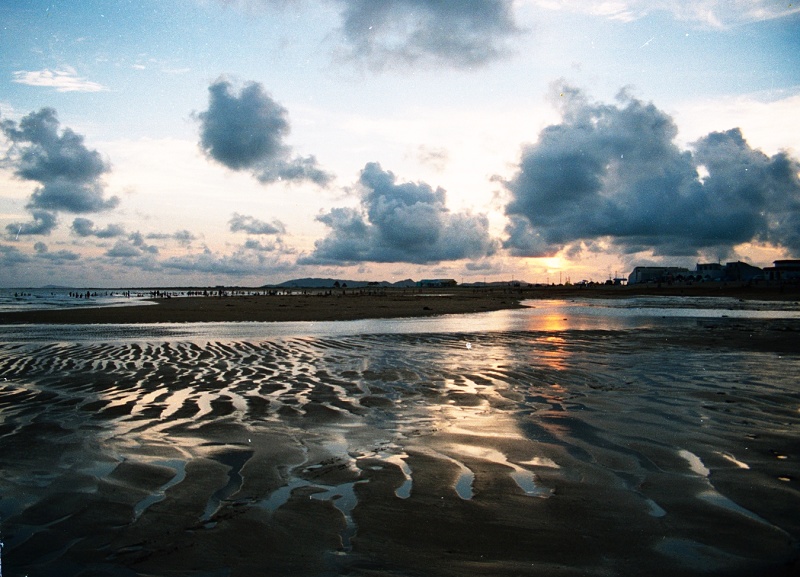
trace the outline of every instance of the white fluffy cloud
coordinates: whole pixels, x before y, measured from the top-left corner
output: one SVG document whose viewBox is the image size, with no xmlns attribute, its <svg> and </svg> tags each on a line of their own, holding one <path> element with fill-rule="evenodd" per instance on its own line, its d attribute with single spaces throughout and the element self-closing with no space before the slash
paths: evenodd
<svg viewBox="0 0 800 577">
<path fill-rule="evenodd" d="M 99 83 L 88 80 L 79 76 L 75 69 L 67 66 L 56 70 L 49 69 L 45 69 L 34 71 L 26 71 L 22 70 L 13 72 L 13 82 L 31 86 L 52 88 L 59 92 L 98 92 L 107 91 L 108 88 Z"/>
</svg>

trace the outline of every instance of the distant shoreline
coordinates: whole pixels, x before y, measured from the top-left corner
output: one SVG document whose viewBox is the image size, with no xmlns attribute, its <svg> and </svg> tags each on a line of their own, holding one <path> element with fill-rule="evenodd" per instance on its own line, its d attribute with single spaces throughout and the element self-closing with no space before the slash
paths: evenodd
<svg viewBox="0 0 800 577">
<path fill-rule="evenodd" d="M 566 286 L 479 288 L 463 287 L 431 289 L 427 288 L 325 289 L 309 289 L 303 294 L 276 295 L 196 296 L 150 299 L 158 306 L 142 306 L 84 307 L 67 309 L 5 312 L 0 313 L 0 324 L 128 324 L 151 323 L 325 321 L 415 317 L 482 312 L 523 307 L 520 301 L 538 299 L 608 298 L 613 299 L 649 296 L 726 297 L 744 300 L 800 301 L 800 289 L 795 286 L 747 286 L 728 284 L 701 284 L 703 285 Z"/>
</svg>

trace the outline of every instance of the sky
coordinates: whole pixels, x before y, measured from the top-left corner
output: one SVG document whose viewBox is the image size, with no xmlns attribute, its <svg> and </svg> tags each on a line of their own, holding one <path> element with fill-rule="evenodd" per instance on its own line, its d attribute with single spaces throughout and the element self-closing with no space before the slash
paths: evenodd
<svg viewBox="0 0 800 577">
<path fill-rule="evenodd" d="M 0 286 L 260 286 L 308 276 L 371 281 L 452 277 L 460 283 L 517 279 L 541 284 L 628 276 L 634 266 L 743 261 L 762 267 L 800 254 L 800 4 L 765 0 L 383 0 L 88 0 L 76 1 L 0 0 Z"/>
</svg>

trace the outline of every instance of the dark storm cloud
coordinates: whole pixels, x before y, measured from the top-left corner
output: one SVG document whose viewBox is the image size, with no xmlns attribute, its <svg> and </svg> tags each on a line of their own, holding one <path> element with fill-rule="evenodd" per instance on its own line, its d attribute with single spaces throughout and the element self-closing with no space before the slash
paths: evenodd
<svg viewBox="0 0 800 577">
<path fill-rule="evenodd" d="M 0 123 L 0 127 L 12 145 L 6 154 L 6 161 L 15 167 L 15 175 L 22 179 L 38 182 L 40 186 L 34 192 L 28 205 L 31 210 L 39 209 L 77 213 L 98 212 L 114 208 L 120 202 L 117 197 L 105 198 L 101 177 L 111 169 L 97 151 L 88 149 L 84 143 L 84 138 L 68 128 L 61 130 L 56 111 L 50 108 L 43 108 L 37 112 L 33 112 L 22 118 L 19 123 L 9 120 Z"/>
<path fill-rule="evenodd" d="M 92 220 L 82 217 L 78 217 L 73 220 L 71 227 L 72 232 L 81 237 L 94 237 L 102 239 L 113 238 L 121 236 L 125 234 L 124 228 L 120 225 L 112 224 L 107 225 L 105 228 L 101 229 L 96 228 Z"/>
<path fill-rule="evenodd" d="M 245 85 L 238 94 L 233 93 L 231 83 L 220 79 L 209 87 L 209 109 L 196 115 L 201 125 L 200 145 L 207 155 L 232 170 L 246 170 L 252 172 L 261 182 L 268 183 L 284 180 L 293 182 L 307 180 L 323 186 L 331 180 L 331 175 L 322 170 L 313 156 L 292 158 L 292 150 L 284 141 L 290 131 L 287 111 L 267 94 L 260 83 L 252 82 Z"/>
<path fill-rule="evenodd" d="M 373 0 L 337 0 L 343 7 L 342 32 L 351 57 L 379 67 L 400 63 L 409 64 L 427 61 L 457 67 L 469 67 L 482 65 L 506 56 L 509 52 L 507 42 L 520 32 L 514 20 L 512 0 L 398 0 L 377 2 Z"/>
<path fill-rule="evenodd" d="M 229 222 L 231 232 L 245 232 L 249 234 L 260 235 L 282 234 L 286 232 L 284 224 L 277 220 L 270 223 L 257 219 L 251 216 L 241 215 L 235 212 Z"/>
<path fill-rule="evenodd" d="M 749 146 L 738 129 L 710 134 L 694 143 L 692 151 L 682 150 L 674 143 L 678 131 L 671 117 L 653 106 L 621 93 L 619 105 L 591 104 L 579 90 L 563 86 L 558 95 L 563 102 L 561 124 L 548 126 L 541 132 L 537 143 L 524 149 L 517 174 L 504 184 L 512 195 L 506 211 L 510 221 L 504 246 L 519 256 L 547 256 L 569 247 L 607 237 L 624 254 L 648 249 L 659 255 L 729 254 L 735 245 L 753 240 L 773 243 L 800 253 L 800 182 L 797 176 L 800 164 L 783 152 L 771 157 Z"/>
<path fill-rule="evenodd" d="M 6 226 L 7 237 L 17 238 L 21 236 L 36 235 L 49 235 L 56 227 L 58 223 L 56 215 L 50 212 L 42 210 L 31 210 L 32 222 L 12 223 Z"/>
<path fill-rule="evenodd" d="M 340 264 L 360 262 L 393 262 L 426 263 L 482 257 L 494 253 L 497 247 L 488 232 L 488 220 L 485 216 L 468 213 L 451 213 L 445 206 L 445 192 L 442 188 L 433 189 L 425 183 L 397 183 L 394 174 L 383 170 L 378 163 L 369 163 L 362 171 L 359 183 L 363 190 L 360 210 L 349 208 L 337 208 L 319 216 L 318 220 L 332 229 L 327 237 L 316 242 L 314 253 L 301 260 L 301 264 Z"/>
</svg>

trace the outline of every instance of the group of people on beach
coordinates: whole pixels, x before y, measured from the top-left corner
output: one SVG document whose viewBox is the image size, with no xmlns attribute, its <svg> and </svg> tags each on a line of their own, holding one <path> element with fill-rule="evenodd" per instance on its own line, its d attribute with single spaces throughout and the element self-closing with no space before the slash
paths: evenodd
<svg viewBox="0 0 800 577">
<path fill-rule="evenodd" d="M 86 293 L 85 294 L 81 292 L 71 292 L 70 291 L 69 296 L 75 298 L 80 298 L 78 299 L 84 298 L 88 299 L 92 297 L 92 296 L 97 297 L 98 295 L 96 292 L 92 294 L 90 291 L 86 291 Z"/>
</svg>

